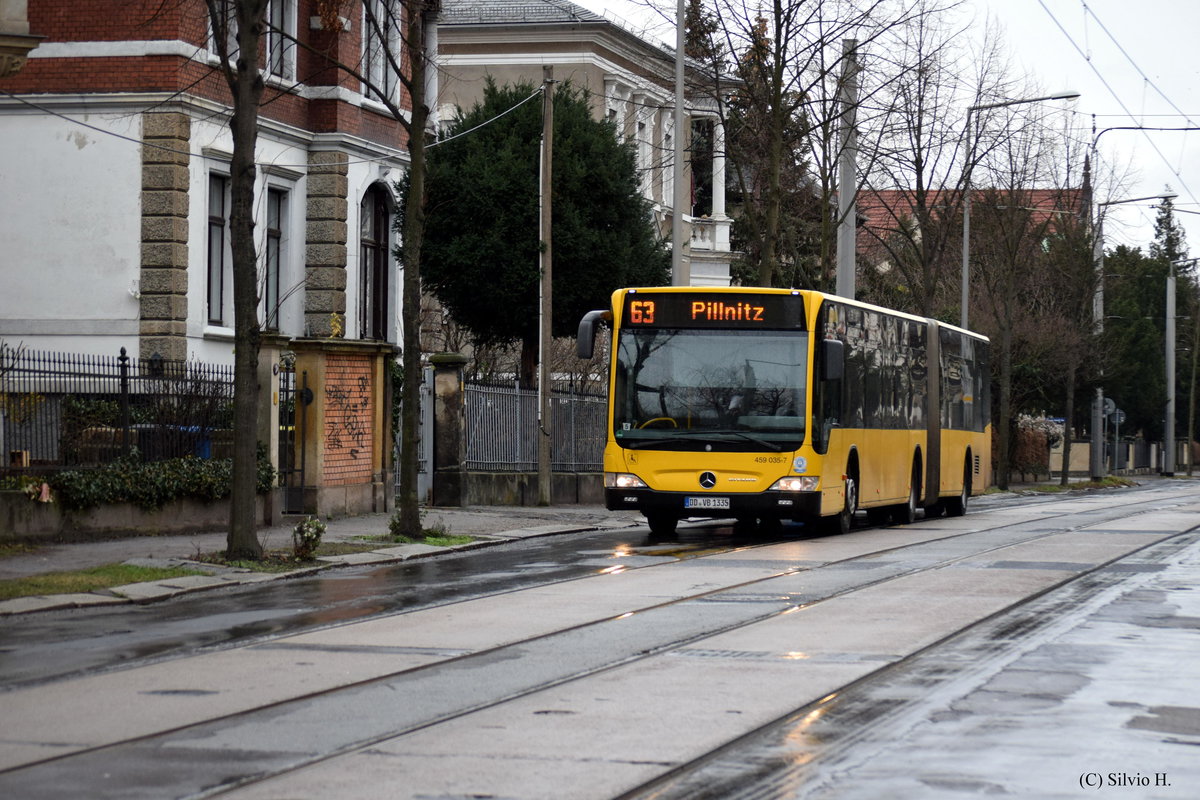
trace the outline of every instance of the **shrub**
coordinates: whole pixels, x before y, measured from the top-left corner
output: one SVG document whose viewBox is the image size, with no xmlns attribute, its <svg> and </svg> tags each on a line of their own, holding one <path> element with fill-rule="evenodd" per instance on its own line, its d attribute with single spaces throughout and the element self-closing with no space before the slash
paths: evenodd
<svg viewBox="0 0 1200 800">
<path fill-rule="evenodd" d="M 232 459 L 201 459 L 190 456 L 143 464 L 136 451 L 106 466 L 94 469 L 65 471 L 50 477 L 48 482 L 65 509 L 80 510 L 107 504 L 129 502 L 149 510 L 157 509 L 169 501 L 184 497 L 210 501 L 222 499 L 230 495 L 232 479 Z M 271 490 L 275 480 L 275 472 L 267 456 L 265 447 L 259 444 L 256 489 L 260 494 Z"/>
<path fill-rule="evenodd" d="M 297 523 L 293 530 L 293 553 L 296 560 L 301 561 L 307 561 L 312 559 L 315 552 L 319 546 L 323 535 L 327 528 L 326 524 L 318 519 L 310 516 Z"/>
</svg>

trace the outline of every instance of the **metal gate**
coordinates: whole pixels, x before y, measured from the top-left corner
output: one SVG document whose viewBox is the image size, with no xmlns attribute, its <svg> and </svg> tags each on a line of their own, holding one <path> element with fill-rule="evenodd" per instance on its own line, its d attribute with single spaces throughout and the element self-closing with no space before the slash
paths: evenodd
<svg viewBox="0 0 1200 800">
<path fill-rule="evenodd" d="M 278 419 L 279 430 L 278 457 L 279 470 L 278 483 L 282 490 L 283 514 L 304 514 L 305 457 L 303 445 L 304 439 L 304 414 L 297 414 L 298 405 L 312 403 L 312 393 L 307 384 L 307 371 L 302 373 L 297 384 L 297 376 L 293 365 L 282 364 L 280 368 Z"/>
<path fill-rule="evenodd" d="M 419 403 L 420 407 L 418 417 L 419 437 L 417 486 L 418 502 L 423 505 L 431 505 L 432 501 L 433 472 L 432 465 L 433 435 L 434 430 L 432 393 L 433 389 L 433 367 L 426 367 L 422 373 L 422 382 L 419 388 Z M 398 421 L 394 432 L 396 468 L 395 473 L 395 490 L 398 496 L 401 489 L 399 463 L 402 457 L 399 426 Z"/>
</svg>

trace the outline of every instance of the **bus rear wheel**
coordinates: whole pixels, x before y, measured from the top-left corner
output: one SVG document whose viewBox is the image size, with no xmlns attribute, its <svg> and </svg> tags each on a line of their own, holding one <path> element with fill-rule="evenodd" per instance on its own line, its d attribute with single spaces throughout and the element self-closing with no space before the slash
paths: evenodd
<svg viewBox="0 0 1200 800">
<path fill-rule="evenodd" d="M 965 515 L 967 508 L 969 498 L 971 494 L 971 477 L 970 464 L 969 460 L 964 465 L 964 471 L 962 485 L 959 495 L 953 498 L 948 498 L 945 502 L 946 511 L 948 516 L 953 517 L 957 517 Z"/>
<path fill-rule="evenodd" d="M 914 463 L 911 477 L 909 494 L 906 502 L 895 507 L 893 515 L 896 522 L 903 525 L 912 524 L 915 520 L 919 501 L 920 483 L 920 474 L 918 465 Z"/>
</svg>

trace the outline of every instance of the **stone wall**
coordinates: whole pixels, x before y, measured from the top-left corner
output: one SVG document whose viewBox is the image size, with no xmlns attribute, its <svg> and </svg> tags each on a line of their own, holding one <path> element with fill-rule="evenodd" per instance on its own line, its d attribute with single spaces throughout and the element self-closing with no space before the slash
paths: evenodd
<svg viewBox="0 0 1200 800">
<path fill-rule="evenodd" d="M 205 502 L 193 499 L 182 499 L 170 502 L 159 510 L 147 511 L 127 502 L 79 511 L 64 511 L 58 504 L 33 502 L 21 491 L 0 491 L 0 542 L 48 540 L 82 540 L 137 535 L 157 535 L 227 531 L 230 513 L 228 501 Z M 256 517 L 264 526 L 279 522 L 273 511 L 279 506 L 274 496 L 256 498 Z"/>
</svg>

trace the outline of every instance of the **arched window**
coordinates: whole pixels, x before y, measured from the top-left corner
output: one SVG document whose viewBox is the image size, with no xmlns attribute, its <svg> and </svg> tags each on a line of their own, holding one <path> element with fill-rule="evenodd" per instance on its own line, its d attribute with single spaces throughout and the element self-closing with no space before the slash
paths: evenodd
<svg viewBox="0 0 1200 800">
<path fill-rule="evenodd" d="M 390 234 L 391 222 L 386 190 L 374 185 L 364 196 L 360 206 L 360 271 L 359 307 L 360 339 L 388 340 L 388 313 L 389 279 L 391 258 L 390 247 Z"/>
</svg>

